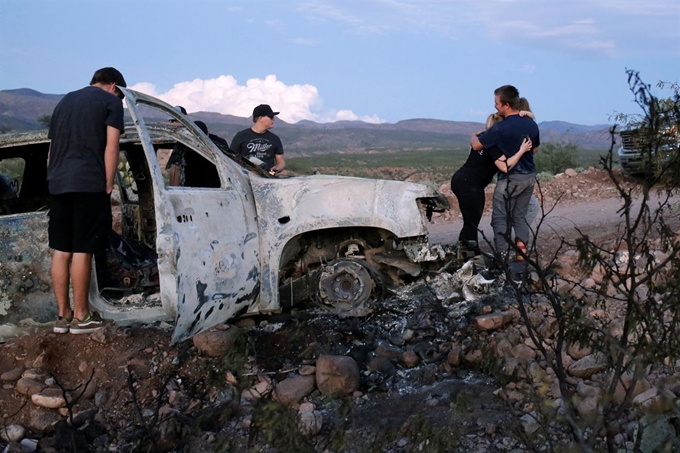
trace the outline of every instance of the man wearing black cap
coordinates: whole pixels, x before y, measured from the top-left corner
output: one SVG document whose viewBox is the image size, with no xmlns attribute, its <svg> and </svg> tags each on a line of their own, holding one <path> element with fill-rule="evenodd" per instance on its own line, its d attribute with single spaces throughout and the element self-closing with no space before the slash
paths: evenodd
<svg viewBox="0 0 680 453">
<path fill-rule="evenodd" d="M 124 114 L 122 102 L 124 95 L 118 87 L 126 87 L 126 83 L 121 73 L 113 67 L 98 69 L 94 74 L 89 86 L 65 95 L 55 108 L 51 118 L 48 136 L 51 140 L 47 173 L 48 187 L 50 195 L 50 207 L 48 231 L 50 248 L 54 250 L 52 257 L 51 272 L 53 287 L 58 308 L 58 318 L 53 329 L 55 333 L 88 333 L 104 326 L 104 322 L 97 313 L 89 310 L 89 293 L 92 257 L 107 247 L 112 220 L 110 199 L 119 157 L 119 139 L 124 130 Z M 69 281 L 73 289 L 74 305 L 71 309 L 69 298 Z"/>
<path fill-rule="evenodd" d="M 273 175 L 280 173 L 285 167 L 285 163 L 283 147 L 279 137 L 269 130 L 273 128 L 275 116 L 280 112 L 274 112 L 270 106 L 262 103 L 253 109 L 253 121 L 254 125 L 250 128 L 241 131 L 236 134 L 232 142 L 231 149 L 235 152 L 245 157 Z"/>
</svg>

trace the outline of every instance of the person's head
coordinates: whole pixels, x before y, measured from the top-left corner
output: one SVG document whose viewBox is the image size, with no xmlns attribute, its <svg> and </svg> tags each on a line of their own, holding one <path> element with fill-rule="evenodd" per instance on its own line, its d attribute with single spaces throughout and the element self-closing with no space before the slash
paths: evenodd
<svg viewBox="0 0 680 453">
<path fill-rule="evenodd" d="M 518 110 L 521 110 L 531 112 L 531 110 L 529 102 L 525 97 L 520 97 L 519 101 L 519 105 Z"/>
<path fill-rule="evenodd" d="M 177 105 L 172 108 L 175 110 L 175 111 L 183 115 L 187 115 L 187 111 L 186 110 L 183 106 L 179 105 Z M 170 122 L 175 123 L 179 121 L 174 118 L 169 118 L 169 119 Z"/>
<path fill-rule="evenodd" d="M 507 113 L 519 110 L 519 98 L 520 100 L 519 92 L 513 85 L 505 85 L 498 88 L 494 91 L 495 99 L 495 108 L 497 109 L 498 113 L 505 117 Z"/>
<path fill-rule="evenodd" d="M 486 128 L 487 130 L 497 123 L 503 120 L 503 118 L 500 114 L 496 113 L 494 113 L 489 115 L 486 121 Z"/>
<path fill-rule="evenodd" d="M 112 67 L 106 67 L 95 71 L 89 85 L 96 85 L 114 94 L 121 99 L 124 99 L 124 94 L 116 87 L 118 86 L 127 87 L 126 82 L 122 74 L 116 69 Z"/>
<path fill-rule="evenodd" d="M 207 135 L 209 134 L 207 125 L 203 122 L 199 120 L 193 122 L 206 134 Z"/>
<path fill-rule="evenodd" d="M 254 108 L 252 118 L 253 116 L 253 121 L 257 126 L 259 128 L 266 130 L 273 128 L 275 116 L 281 112 L 274 112 L 270 106 L 266 104 L 260 104 Z"/>
</svg>

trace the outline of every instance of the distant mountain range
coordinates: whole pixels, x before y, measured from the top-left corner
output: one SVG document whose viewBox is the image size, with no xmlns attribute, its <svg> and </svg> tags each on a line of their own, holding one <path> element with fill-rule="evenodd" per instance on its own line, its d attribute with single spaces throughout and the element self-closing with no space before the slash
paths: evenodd
<svg viewBox="0 0 680 453">
<path fill-rule="evenodd" d="M 483 123 L 451 121 L 432 119 L 410 119 L 392 123 L 373 124 L 359 121 L 340 121 L 332 123 L 318 123 L 306 120 L 291 124 L 277 119 L 275 131 L 282 139 L 287 156 L 299 156 L 333 153 L 382 152 L 396 152 L 404 150 L 465 149 L 473 132 L 484 128 Z M 44 115 L 50 115 L 63 95 L 46 94 L 30 89 L 0 90 L 0 132 L 18 132 L 39 129 L 44 127 L 37 119 Z M 609 125 L 586 126 L 559 121 L 545 121 L 539 123 L 541 142 L 573 143 L 584 149 L 595 150 L 607 150 L 610 145 Z M 251 119 L 210 112 L 196 112 L 189 115 L 192 119 L 205 121 L 212 133 L 219 135 L 230 141 L 236 132 L 251 125 Z"/>
</svg>

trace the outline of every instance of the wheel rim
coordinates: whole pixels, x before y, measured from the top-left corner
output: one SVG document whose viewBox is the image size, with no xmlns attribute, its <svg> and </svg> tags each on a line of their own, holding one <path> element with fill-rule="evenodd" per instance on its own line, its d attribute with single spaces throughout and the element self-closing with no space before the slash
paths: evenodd
<svg viewBox="0 0 680 453">
<path fill-rule="evenodd" d="M 375 283 L 367 267 L 362 264 L 361 260 L 340 260 L 326 266 L 323 270 L 319 278 L 318 292 L 320 300 L 324 303 L 345 310 L 349 310 L 358 307 L 369 300 L 375 286 Z"/>
</svg>

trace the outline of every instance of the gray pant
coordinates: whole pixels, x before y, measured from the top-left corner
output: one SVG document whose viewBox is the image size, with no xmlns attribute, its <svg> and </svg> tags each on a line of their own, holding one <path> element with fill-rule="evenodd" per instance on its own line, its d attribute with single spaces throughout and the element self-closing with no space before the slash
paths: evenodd
<svg viewBox="0 0 680 453">
<path fill-rule="evenodd" d="M 532 193 L 528 206 L 526 218 L 526 221 L 530 229 L 538 215 L 541 210 L 541 206 L 537 198 Z"/>
<path fill-rule="evenodd" d="M 518 238 L 527 243 L 530 236 L 530 230 L 527 220 L 527 211 L 534 188 L 536 173 L 529 174 L 511 174 L 497 182 L 493 196 L 493 206 L 491 223 L 494 233 L 494 245 L 497 252 L 502 252 L 509 249 L 509 245 L 505 237 L 507 230 L 514 231 L 514 236 L 510 235 L 511 239 Z"/>
</svg>

